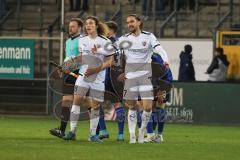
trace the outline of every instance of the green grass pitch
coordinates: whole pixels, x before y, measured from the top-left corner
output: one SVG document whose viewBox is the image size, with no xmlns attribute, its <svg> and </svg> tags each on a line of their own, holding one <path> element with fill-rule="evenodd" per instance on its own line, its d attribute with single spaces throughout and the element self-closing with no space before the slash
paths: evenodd
<svg viewBox="0 0 240 160">
<path fill-rule="evenodd" d="M 126 159 L 135 160 L 133 159 L 142 160 L 193 160 L 235 160 L 240 159 L 240 126 L 216 126 L 180 124 L 167 124 L 165 129 L 164 136 L 165 140 L 163 144 L 128 144 L 128 139 L 127 124 L 125 127 L 125 134 L 126 142 L 122 143 L 116 142 L 117 126 L 116 122 L 108 122 L 107 126 L 110 133 L 110 139 L 106 140 L 102 143 L 91 143 L 87 141 L 89 129 L 89 122 L 79 122 L 78 129 L 77 141 L 69 142 L 51 136 L 48 132 L 49 129 L 58 126 L 58 121 L 47 117 L 47 118 L 8 117 L 0 116 L 0 160 L 43 160 L 41 159 L 50 160 L 64 159 L 69 160 L 87 160 L 91 159 L 98 160 L 115 160 Z"/>
</svg>

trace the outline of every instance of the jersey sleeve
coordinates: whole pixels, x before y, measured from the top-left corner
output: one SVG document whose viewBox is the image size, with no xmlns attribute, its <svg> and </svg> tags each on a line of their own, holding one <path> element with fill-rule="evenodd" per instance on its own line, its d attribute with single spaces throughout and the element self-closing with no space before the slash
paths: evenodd
<svg viewBox="0 0 240 160">
<path fill-rule="evenodd" d="M 114 50 L 114 54 L 117 55 L 121 55 L 123 50 L 124 50 L 125 45 L 124 47 L 122 42 L 124 41 L 123 37 L 124 36 L 120 37 L 116 40 L 118 41 L 114 41 L 116 42 L 113 44 Z"/>
<path fill-rule="evenodd" d="M 122 37 L 120 37 L 115 41 L 114 45 L 118 48 L 120 48 L 120 42 L 122 41 Z"/>
<path fill-rule="evenodd" d="M 121 38 L 120 38 L 112 44 L 114 55 L 119 56 L 121 53 L 120 46 L 119 46 Z"/>
<path fill-rule="evenodd" d="M 112 42 L 108 39 L 109 40 L 104 41 L 104 42 L 102 47 L 97 49 L 97 52 L 107 57 L 113 55 L 114 53 L 113 48 L 114 50 Z"/>
<path fill-rule="evenodd" d="M 70 49 L 71 45 L 71 41 L 68 39 L 65 43 L 65 55 L 64 62 L 68 61 L 69 60 L 75 56 L 73 56 L 71 54 L 71 47 Z"/>
<path fill-rule="evenodd" d="M 151 33 L 150 36 L 150 42 L 152 47 L 154 48 L 158 46 L 160 46 L 160 44 L 156 37 Z"/>
<path fill-rule="evenodd" d="M 68 48 L 67 41 L 66 39 L 65 46 L 65 57 L 67 57 L 67 51 L 68 53 L 67 49 L 68 50 L 67 46 Z"/>
<path fill-rule="evenodd" d="M 154 52 L 160 55 L 162 58 L 164 62 L 168 63 L 168 58 L 167 53 L 160 44 L 156 37 L 152 34 L 150 36 L 150 42 L 153 49 L 153 53 Z"/>
<path fill-rule="evenodd" d="M 83 52 L 82 48 L 82 44 L 81 41 L 82 43 L 81 38 L 79 38 L 78 43 L 78 52 L 81 53 Z"/>
<path fill-rule="evenodd" d="M 67 53 L 68 51 L 67 44 L 67 40 L 65 43 L 65 55 L 64 62 L 67 61 L 68 57 Z"/>
</svg>

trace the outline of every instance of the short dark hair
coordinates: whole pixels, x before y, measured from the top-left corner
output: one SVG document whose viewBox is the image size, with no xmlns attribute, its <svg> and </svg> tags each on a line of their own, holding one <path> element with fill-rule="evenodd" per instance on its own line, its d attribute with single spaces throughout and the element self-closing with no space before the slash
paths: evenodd
<svg viewBox="0 0 240 160">
<path fill-rule="evenodd" d="M 214 50 L 220 54 L 223 54 L 224 52 L 223 48 L 219 47 Z"/>
<path fill-rule="evenodd" d="M 72 21 L 77 22 L 78 26 L 83 27 L 83 21 L 79 18 L 72 18 L 71 17 L 70 22 L 74 22 Z"/>
<path fill-rule="evenodd" d="M 118 29 L 118 26 L 116 22 L 112 21 L 107 21 L 109 22 L 105 22 L 106 25 L 116 33 Z"/>
<path fill-rule="evenodd" d="M 192 46 L 189 44 L 188 44 L 184 46 L 184 51 L 188 53 L 191 53 L 192 51 Z"/>
</svg>

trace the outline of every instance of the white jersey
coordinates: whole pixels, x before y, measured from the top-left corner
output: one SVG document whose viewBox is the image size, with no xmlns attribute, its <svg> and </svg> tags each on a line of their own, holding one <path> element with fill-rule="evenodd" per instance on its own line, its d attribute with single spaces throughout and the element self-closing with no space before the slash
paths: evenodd
<svg viewBox="0 0 240 160">
<path fill-rule="evenodd" d="M 167 55 L 164 49 L 161 47 L 159 42 L 155 36 L 151 33 L 143 31 L 141 31 L 140 35 L 136 36 L 130 33 L 120 37 L 117 43 L 120 49 L 123 48 L 125 56 L 126 56 L 126 65 L 125 69 L 126 73 L 125 72 L 126 78 L 128 78 L 129 79 L 142 76 L 152 71 L 150 65 L 152 60 L 151 59 L 153 52 L 160 54 L 164 61 L 167 62 L 168 60 Z M 122 44 L 126 44 L 123 42 L 129 42 L 131 43 L 131 47 L 127 49 L 125 49 L 120 45 Z"/>
<path fill-rule="evenodd" d="M 111 43 L 111 41 L 105 37 L 101 36 L 98 36 L 95 38 L 94 39 L 88 36 L 83 36 L 85 37 L 80 38 L 79 43 L 79 52 L 82 53 L 82 58 L 81 67 L 79 71 L 80 74 L 84 75 L 87 69 L 90 68 L 100 66 L 104 61 L 105 57 L 109 56 L 113 53 L 110 53 L 105 50 L 104 51 L 104 47 L 110 43 Z M 105 70 L 103 70 L 98 73 L 85 78 L 86 80 L 87 78 L 89 82 L 100 83 L 104 82 L 105 78 Z M 92 51 L 92 50 L 95 46 L 97 48 L 97 52 L 94 54 Z"/>
</svg>

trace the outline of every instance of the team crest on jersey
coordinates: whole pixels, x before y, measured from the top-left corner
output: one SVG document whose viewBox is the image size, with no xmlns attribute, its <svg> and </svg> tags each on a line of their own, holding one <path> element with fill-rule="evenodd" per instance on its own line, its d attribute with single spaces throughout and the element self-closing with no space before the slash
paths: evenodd
<svg viewBox="0 0 240 160">
<path fill-rule="evenodd" d="M 101 48 L 101 45 L 100 44 L 96 44 L 96 48 Z"/>
<path fill-rule="evenodd" d="M 143 44 L 141 45 L 146 46 L 146 42 L 145 41 L 141 43 Z"/>
</svg>

